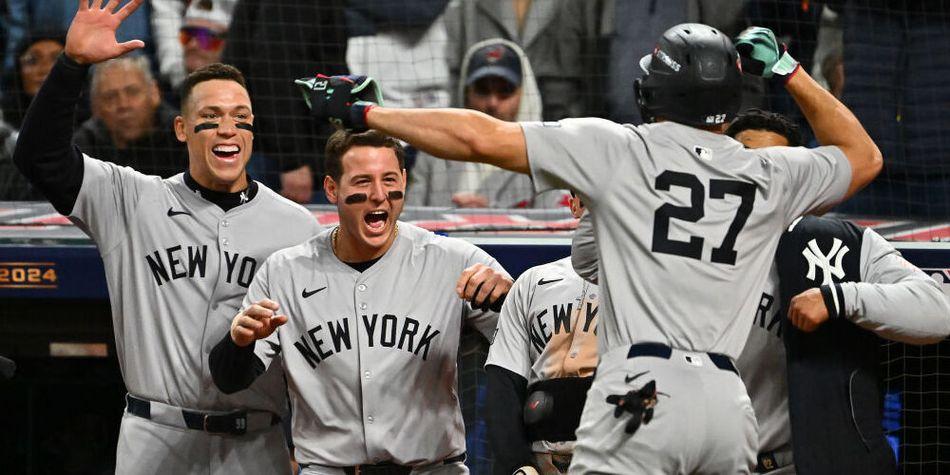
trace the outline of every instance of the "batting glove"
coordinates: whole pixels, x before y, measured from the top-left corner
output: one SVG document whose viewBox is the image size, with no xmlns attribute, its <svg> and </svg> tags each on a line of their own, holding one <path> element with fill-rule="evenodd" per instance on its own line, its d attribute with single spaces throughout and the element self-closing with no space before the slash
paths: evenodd
<svg viewBox="0 0 950 475">
<path fill-rule="evenodd" d="M 382 95 L 378 85 L 372 77 L 354 75 L 340 76 L 327 76 L 319 74 L 317 76 L 295 80 L 303 95 L 304 99 L 311 111 L 311 115 L 318 120 L 326 120 L 338 127 L 359 132 L 367 130 L 366 115 L 372 107 L 383 104 Z"/>
<path fill-rule="evenodd" d="M 778 42 L 774 34 L 770 29 L 762 27 L 750 27 L 742 32 L 736 39 L 736 49 L 739 54 L 743 72 L 769 79 L 776 75 L 787 79 L 798 69 L 799 63 L 788 53 L 785 45 Z"/>
</svg>

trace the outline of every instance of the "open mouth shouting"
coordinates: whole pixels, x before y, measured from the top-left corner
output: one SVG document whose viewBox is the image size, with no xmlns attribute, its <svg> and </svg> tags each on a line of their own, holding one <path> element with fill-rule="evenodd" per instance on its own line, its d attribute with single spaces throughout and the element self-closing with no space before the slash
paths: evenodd
<svg viewBox="0 0 950 475">
<path fill-rule="evenodd" d="M 373 234 L 380 234 L 385 230 L 389 216 L 389 212 L 384 210 L 376 210 L 368 212 L 364 216 L 364 221 L 369 230 Z"/>
<path fill-rule="evenodd" d="M 219 144 L 212 147 L 212 152 L 217 159 L 229 163 L 237 160 L 241 150 L 240 146 L 233 144 Z"/>
</svg>

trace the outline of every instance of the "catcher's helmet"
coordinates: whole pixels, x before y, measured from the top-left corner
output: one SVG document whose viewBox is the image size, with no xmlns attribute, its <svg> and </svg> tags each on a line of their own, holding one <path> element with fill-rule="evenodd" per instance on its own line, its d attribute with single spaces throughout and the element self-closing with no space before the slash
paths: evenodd
<svg viewBox="0 0 950 475">
<path fill-rule="evenodd" d="M 658 117 L 693 126 L 711 126 L 725 123 L 733 119 L 740 108 L 742 83 L 741 71 L 737 53 L 730 39 L 718 30 L 704 24 L 680 24 L 664 32 L 653 52 L 640 60 L 640 65 L 646 75 L 634 82 L 635 94 L 644 122 L 652 122 Z"/>
</svg>

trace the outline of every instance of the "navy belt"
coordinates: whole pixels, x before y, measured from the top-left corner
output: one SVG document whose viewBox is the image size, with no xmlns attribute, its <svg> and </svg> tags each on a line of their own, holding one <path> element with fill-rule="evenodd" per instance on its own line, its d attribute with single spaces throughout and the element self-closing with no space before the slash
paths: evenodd
<svg viewBox="0 0 950 475">
<path fill-rule="evenodd" d="M 412 471 L 414 467 L 400 465 L 390 462 L 382 462 L 375 464 L 366 464 L 344 467 L 340 467 L 346 475 L 409 475 Z M 442 465 L 447 465 L 462 462 L 466 459 L 466 452 L 446 459 L 441 462 Z M 306 468 L 315 464 L 300 464 L 300 468 Z"/>
<path fill-rule="evenodd" d="M 213 414 L 178 408 L 161 403 L 141 399 L 127 394 L 126 399 L 128 412 L 136 416 L 179 427 L 203 431 L 207 433 L 241 435 L 281 423 L 278 415 L 259 411 L 248 412 L 243 410 L 222 414 Z M 180 411 L 180 419 L 176 416 Z"/>
<path fill-rule="evenodd" d="M 655 357 L 665 359 L 670 359 L 673 349 L 667 345 L 659 343 L 638 343 L 630 346 L 627 358 L 646 357 Z M 726 355 L 718 353 L 706 353 L 715 366 L 721 370 L 730 371 L 738 375 L 739 373 L 731 359 Z"/>
</svg>

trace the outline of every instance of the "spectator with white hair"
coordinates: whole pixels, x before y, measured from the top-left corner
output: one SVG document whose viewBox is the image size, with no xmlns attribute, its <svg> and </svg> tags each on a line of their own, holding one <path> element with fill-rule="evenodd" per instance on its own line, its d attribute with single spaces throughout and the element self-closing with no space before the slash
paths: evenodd
<svg viewBox="0 0 950 475">
<path fill-rule="evenodd" d="M 74 141 L 83 153 L 108 161 L 133 168 L 145 174 L 167 177 L 177 174 L 187 165 L 187 157 L 182 151 L 173 132 L 173 124 L 177 111 L 163 103 L 161 93 L 145 56 L 118 58 L 95 66 L 91 80 L 90 93 L 93 116 L 74 133 Z"/>
</svg>

